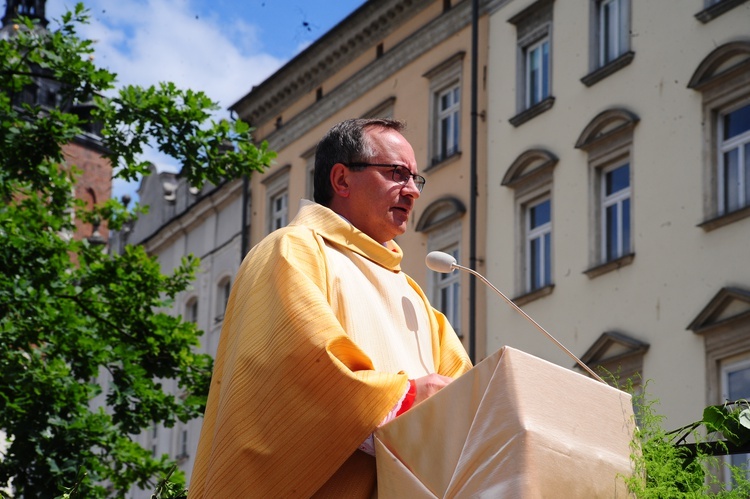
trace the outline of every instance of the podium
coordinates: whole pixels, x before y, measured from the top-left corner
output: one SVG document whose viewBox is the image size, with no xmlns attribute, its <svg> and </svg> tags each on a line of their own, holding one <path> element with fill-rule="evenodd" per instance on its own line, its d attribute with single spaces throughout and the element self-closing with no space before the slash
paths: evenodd
<svg viewBox="0 0 750 499">
<path fill-rule="evenodd" d="M 432 397 L 376 430 L 375 439 L 379 498 L 586 498 L 625 498 L 629 495 L 623 478 L 632 474 L 631 449 L 635 424 L 630 395 L 587 377 L 507 346 L 502 348 Z"/>
</svg>

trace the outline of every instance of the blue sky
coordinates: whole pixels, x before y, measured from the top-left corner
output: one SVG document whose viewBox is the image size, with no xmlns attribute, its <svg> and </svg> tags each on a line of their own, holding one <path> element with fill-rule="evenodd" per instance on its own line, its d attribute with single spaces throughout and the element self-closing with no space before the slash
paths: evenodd
<svg viewBox="0 0 750 499">
<path fill-rule="evenodd" d="M 238 100 L 259 83 L 363 4 L 365 0 L 82 0 L 91 15 L 91 24 L 82 29 L 81 35 L 96 41 L 96 63 L 118 74 L 118 84 L 152 85 L 162 81 L 173 81 L 178 87 L 204 91 L 225 109 Z M 47 0 L 46 16 L 51 22 L 52 28 L 65 10 L 73 9 L 75 0 Z M 180 166 L 150 152 L 145 158 L 155 163 L 160 170 L 176 171 Z M 133 195 L 138 186 L 116 181 L 112 196 L 119 197 L 126 193 Z M 229 116 L 225 111 L 219 117 Z"/>
</svg>

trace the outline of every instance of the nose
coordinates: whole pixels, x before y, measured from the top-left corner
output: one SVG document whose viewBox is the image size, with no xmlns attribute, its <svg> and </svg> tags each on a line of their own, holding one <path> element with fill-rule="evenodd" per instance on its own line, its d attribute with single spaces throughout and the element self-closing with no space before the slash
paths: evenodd
<svg viewBox="0 0 750 499">
<path fill-rule="evenodd" d="M 407 195 L 412 197 L 412 198 L 416 199 L 420 196 L 420 192 L 413 177 L 409 177 L 408 181 L 402 185 L 401 191 L 403 195 Z"/>
</svg>

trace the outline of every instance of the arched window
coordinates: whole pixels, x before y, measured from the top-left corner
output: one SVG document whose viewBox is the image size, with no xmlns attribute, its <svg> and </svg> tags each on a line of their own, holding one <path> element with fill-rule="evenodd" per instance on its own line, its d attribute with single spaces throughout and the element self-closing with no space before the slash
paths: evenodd
<svg viewBox="0 0 750 499">
<path fill-rule="evenodd" d="M 750 215 L 750 86 L 746 83 L 750 77 L 750 41 L 736 41 L 719 46 L 703 59 L 690 80 L 688 87 L 700 92 L 703 98 L 704 138 L 705 150 L 710 152 L 704 158 L 704 208 L 705 220 L 700 226 L 705 230 L 712 230 Z"/>
</svg>

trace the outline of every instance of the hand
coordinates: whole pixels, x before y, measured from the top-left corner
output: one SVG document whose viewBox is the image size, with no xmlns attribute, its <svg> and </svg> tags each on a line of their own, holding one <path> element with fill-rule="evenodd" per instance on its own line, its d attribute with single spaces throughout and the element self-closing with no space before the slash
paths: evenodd
<svg viewBox="0 0 750 499">
<path fill-rule="evenodd" d="M 452 378 L 435 373 L 433 373 L 423 377 L 415 379 L 416 391 L 415 399 L 414 403 L 417 404 L 433 395 L 453 381 Z"/>
</svg>

